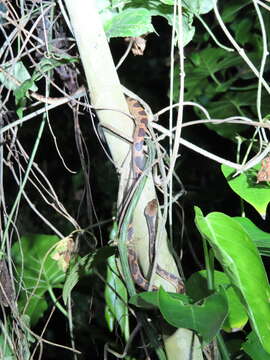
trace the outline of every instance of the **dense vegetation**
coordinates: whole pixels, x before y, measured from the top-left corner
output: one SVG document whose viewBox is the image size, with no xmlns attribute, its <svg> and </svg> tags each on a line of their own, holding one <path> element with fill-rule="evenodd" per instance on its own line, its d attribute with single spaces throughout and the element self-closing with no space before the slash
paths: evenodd
<svg viewBox="0 0 270 360">
<path fill-rule="evenodd" d="M 270 200 L 269 113 L 269 63 L 268 59 L 270 8 L 265 1 L 163 0 L 100 0 L 84 2 L 75 0 L 81 17 L 81 29 L 70 1 L 8 1 L 0 4 L 1 54 L 0 77 L 1 86 L 0 151 L 1 250 L 0 255 L 0 359 L 6 359 L 111 359 L 123 357 L 127 359 L 188 359 L 192 350 L 193 359 L 270 359 L 270 314 L 268 272 L 270 250 L 270 228 L 267 207 Z M 103 26 L 120 82 L 146 104 L 150 122 L 144 154 L 156 147 L 153 176 L 140 175 L 148 184 L 139 192 L 124 171 L 133 167 L 120 162 L 130 155 L 133 122 L 130 118 L 126 128 L 116 121 L 126 114 L 117 93 L 101 87 L 115 70 L 106 65 L 98 72 L 86 64 L 102 64 L 103 60 L 94 53 L 94 25 L 100 21 Z M 140 266 L 158 291 L 143 291 L 138 287 L 134 296 L 129 292 L 120 247 L 127 212 L 136 195 L 139 203 L 132 216 L 136 239 L 144 238 L 136 248 Z M 171 284 L 152 273 L 148 258 L 148 230 L 142 225 L 145 203 L 151 199 L 154 190 L 161 209 L 158 222 L 162 233 L 155 255 L 166 270 L 185 281 L 185 293 L 179 295 Z M 90 28 L 82 28 L 88 15 Z M 124 186 L 129 187 L 132 196 L 125 195 Z M 90 42 L 88 59 L 84 51 Z M 111 115 L 103 120 L 104 113 Z M 98 12 L 92 10 L 97 4 Z"/>
</svg>

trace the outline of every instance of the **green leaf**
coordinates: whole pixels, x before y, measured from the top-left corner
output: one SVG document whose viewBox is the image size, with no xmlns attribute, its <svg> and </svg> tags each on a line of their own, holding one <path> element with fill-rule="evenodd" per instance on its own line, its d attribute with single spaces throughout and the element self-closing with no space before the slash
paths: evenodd
<svg viewBox="0 0 270 360">
<path fill-rule="evenodd" d="M 173 6 L 175 2 L 174 0 L 160 0 L 160 2 L 166 5 L 172 5 Z"/>
<path fill-rule="evenodd" d="M 65 276 L 64 272 L 59 269 L 56 262 L 49 257 L 49 250 L 59 241 L 58 237 L 50 235 L 34 234 L 22 237 L 22 238 L 12 246 L 12 256 L 16 267 L 17 279 L 19 281 L 23 280 L 23 288 L 26 291 L 22 291 L 19 300 L 19 308 L 29 316 L 31 320 L 31 325 L 35 325 L 43 315 L 48 306 L 44 296 L 48 289 L 63 287 L 62 286 Z"/>
<path fill-rule="evenodd" d="M 31 79 L 31 76 L 26 68 L 23 63 L 23 62 L 19 61 L 11 65 L 2 65 L 3 69 L 9 74 L 10 74 L 10 77 L 3 72 L 0 72 L 0 82 L 8 89 L 13 91 L 19 87 L 12 79 L 13 78 L 14 78 L 22 84 L 23 83 L 27 80 Z M 32 81 L 30 89 L 33 91 L 37 91 L 38 89 L 34 83 Z"/>
<path fill-rule="evenodd" d="M 249 42 L 250 35 L 251 35 L 250 31 L 252 27 L 254 21 L 255 20 L 250 17 L 245 17 L 239 21 L 232 24 L 231 27 L 235 32 L 235 39 L 239 44 L 244 45 Z"/>
<path fill-rule="evenodd" d="M 245 230 L 249 235 L 251 239 L 252 239 L 259 250 L 260 254 L 266 256 L 270 256 L 270 233 L 265 232 L 260 229 L 249 219 L 245 217 L 234 217 L 234 218 Z"/>
<path fill-rule="evenodd" d="M 127 9 L 116 15 L 111 19 L 107 21 L 104 25 L 104 29 L 108 38 L 119 37 L 136 37 L 146 33 L 154 31 L 151 21 L 151 13 L 146 9 L 142 8 L 140 9 Z"/>
<path fill-rule="evenodd" d="M 138 307 L 146 309 L 152 309 L 156 307 L 158 307 L 158 293 L 156 292 L 144 292 L 140 293 L 131 297 L 129 301 L 129 303 Z"/>
<path fill-rule="evenodd" d="M 238 94 L 234 92 L 227 91 L 227 93 L 220 97 L 218 101 L 212 100 L 207 104 L 207 109 L 209 113 L 211 118 L 216 119 L 221 119 L 220 123 L 211 124 L 210 122 L 205 125 L 210 129 L 216 132 L 218 135 L 234 140 L 236 136 L 240 133 L 245 131 L 248 129 L 248 125 L 238 124 L 230 124 L 222 122 L 223 118 L 239 115 L 243 108 L 246 116 L 250 116 L 251 112 L 247 110 L 251 102 L 255 95 L 254 91 L 248 91 Z M 196 113 L 201 114 L 197 109 Z"/>
<path fill-rule="evenodd" d="M 71 266 L 67 274 L 65 282 L 63 288 L 63 300 L 65 304 L 67 304 L 68 298 L 81 277 L 82 277 L 85 272 L 84 270 L 86 266 L 90 268 L 93 260 L 93 256 L 92 254 L 88 254 L 77 261 L 75 264 L 71 265 Z"/>
<path fill-rule="evenodd" d="M 214 5 L 216 2 L 216 0 L 183 0 L 183 6 L 185 7 L 191 12 L 197 15 L 201 14 L 205 14 L 209 12 L 213 9 Z"/>
<path fill-rule="evenodd" d="M 183 41 L 184 46 L 185 46 L 193 39 L 195 32 L 195 28 L 196 27 L 192 26 L 193 17 L 191 13 L 187 14 L 184 14 L 182 20 Z M 171 13 L 159 13 L 155 11 L 154 13 L 152 10 L 152 14 L 154 15 L 158 15 L 162 16 L 167 19 L 168 22 L 172 27 L 173 23 L 173 14 Z M 176 26 L 176 31 L 178 34 L 178 29 Z M 176 22 L 177 24 L 177 19 Z"/>
<path fill-rule="evenodd" d="M 226 2 L 226 6 L 224 6 L 224 9 L 222 13 L 222 18 L 224 22 L 231 22 L 238 16 L 240 11 L 250 3 L 248 1 L 238 0 L 231 0 L 233 1 L 228 1 Z"/>
<path fill-rule="evenodd" d="M 198 229 L 202 235 L 207 239 L 222 267 L 234 286 L 240 299 L 245 306 L 253 329 L 258 336 L 262 345 L 266 351 L 270 352 L 270 305 L 269 301 L 270 293 L 269 285 L 265 269 L 258 251 L 254 243 L 240 224 L 232 218 L 222 213 L 215 212 L 211 213 L 204 217 L 200 209 L 196 207 L 195 210 L 196 216 L 195 221 Z"/>
<path fill-rule="evenodd" d="M 109 305 L 105 305 L 105 318 L 108 328 L 110 332 L 113 332 L 115 319 L 114 315 L 113 315 L 108 306 Z"/>
<path fill-rule="evenodd" d="M 215 289 L 218 291 L 219 286 L 223 285 L 227 297 L 228 305 L 228 315 L 223 325 L 223 329 L 228 332 L 235 331 L 244 327 L 248 320 L 248 317 L 245 309 L 231 285 L 231 282 L 229 278 L 225 273 L 218 271 L 214 271 L 214 279 Z M 193 273 L 186 283 L 186 290 L 188 294 L 196 301 L 197 301 L 211 294 L 211 290 L 208 290 L 207 277 L 207 270 L 202 270 L 194 274 Z"/>
<path fill-rule="evenodd" d="M 105 290 L 105 296 L 106 304 L 110 311 L 111 316 L 115 319 L 119 325 L 122 333 L 126 341 L 128 341 L 129 335 L 129 322 L 127 302 L 127 293 L 126 288 L 120 277 L 117 265 L 115 256 L 108 257 L 107 276 L 107 280 Z M 111 320 L 110 316 L 110 322 L 108 323 L 110 326 Z M 109 315 L 107 312 L 107 316 Z"/>
<path fill-rule="evenodd" d="M 205 14 L 212 10 L 215 2 L 217 1 L 215 0 L 183 0 L 183 6 L 191 12 L 197 15 L 198 14 Z M 173 6 L 175 4 L 175 0 L 159 0 L 164 4 Z"/>
<path fill-rule="evenodd" d="M 237 113 L 239 113 L 235 111 L 240 108 L 246 107 L 250 105 L 250 101 L 254 98 L 255 92 L 255 90 L 250 91 L 246 91 L 242 93 L 229 92 L 228 94 L 228 87 L 223 89 L 227 92 L 224 96 L 223 95 L 221 101 L 218 101 L 218 107 L 215 107 L 213 103 L 212 105 L 211 103 L 212 107 L 210 110 L 213 117 L 218 117 L 223 118 L 230 115 L 229 111 L 231 111 L 231 115 Z M 232 107 L 231 110 L 225 108 L 225 112 L 222 117 L 221 115 L 222 113 L 220 108 L 219 110 L 219 107 L 226 106 L 226 103 L 228 103 L 227 108 L 228 106 Z M 230 83 L 227 84 L 230 86 Z"/>
<path fill-rule="evenodd" d="M 219 71 L 221 76 L 225 70 L 233 66 L 238 66 L 242 64 L 242 60 L 234 54 L 227 52 L 221 48 L 207 47 L 206 49 L 192 53 L 188 58 L 185 67 L 185 73 L 187 74 L 185 84 L 186 91 L 185 95 L 187 100 L 195 100 L 197 96 L 206 95 L 209 99 L 216 94 L 217 82 L 214 75 Z M 174 79 L 176 87 L 179 87 L 179 76 L 176 70 Z M 176 102 L 178 98 L 178 93 L 174 93 L 174 98 Z M 212 79 L 208 79 L 210 75 Z M 210 94 L 209 93 L 209 88 L 211 89 Z"/>
<path fill-rule="evenodd" d="M 0 359 L 5 360 L 16 360 L 15 352 L 13 352 L 7 341 L 7 339 L 5 339 L 5 335 L 2 333 L 0 336 Z"/>
<path fill-rule="evenodd" d="M 19 118 L 22 118 L 23 116 L 23 110 L 26 105 L 27 101 L 28 94 L 28 90 L 32 87 L 34 83 L 31 78 L 27 80 L 26 80 L 20 85 L 22 86 L 17 87 L 14 91 L 16 107 L 17 116 L 18 114 Z"/>
<path fill-rule="evenodd" d="M 243 350 L 254 360 L 270 360 L 270 354 L 264 350 L 255 332 L 253 331 L 248 335 L 247 340 L 242 346 Z"/>
<path fill-rule="evenodd" d="M 254 207 L 263 218 L 265 218 L 267 206 L 270 200 L 270 186 L 265 183 L 256 184 L 256 169 L 258 172 L 259 166 L 258 165 L 236 177 L 233 177 L 235 170 L 225 165 L 222 165 L 221 169 L 231 189 L 243 199 Z"/>
<path fill-rule="evenodd" d="M 159 296 L 159 308 L 165 320 L 172 325 L 178 328 L 187 328 L 195 330 L 201 335 L 204 342 L 209 343 L 216 335 L 220 329 L 227 315 L 228 307 L 225 293 L 221 291 L 210 296 L 203 300 L 202 304 L 184 304 L 182 300 L 178 299 L 177 297 L 165 292 L 161 287 L 158 294 Z"/>
<path fill-rule="evenodd" d="M 158 0 L 152 0 L 147 2 L 144 0 L 138 0 L 127 3 L 126 8 L 136 12 L 138 10 L 144 9 L 148 11 L 150 16 L 161 16 L 165 18 L 171 26 L 173 23 L 173 10 L 172 6 L 165 4 Z M 195 27 L 192 26 L 193 17 L 194 17 L 192 13 L 188 11 L 185 11 L 182 18 L 183 26 L 183 36 L 184 46 L 191 41 L 194 35 L 195 31 Z M 178 33 L 178 29 L 176 25 L 176 30 Z M 177 18 L 176 21 L 177 24 Z"/>
<path fill-rule="evenodd" d="M 155 292 L 151 292 L 147 291 L 149 292 L 142 292 L 138 294 L 131 297 L 129 301 L 129 303 L 136 306 L 140 308 L 148 309 L 152 309 L 159 306 L 158 292 L 154 291 Z M 181 300 L 184 304 L 188 304 L 192 302 L 192 301 L 187 295 L 181 294 L 169 293 L 172 297 L 176 297 L 176 299 Z"/>
</svg>

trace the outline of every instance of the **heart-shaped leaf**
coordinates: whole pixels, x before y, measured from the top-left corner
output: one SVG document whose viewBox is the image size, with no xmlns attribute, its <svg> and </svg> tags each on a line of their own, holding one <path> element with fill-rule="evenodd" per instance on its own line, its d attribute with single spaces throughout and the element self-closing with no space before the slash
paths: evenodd
<svg viewBox="0 0 270 360">
<path fill-rule="evenodd" d="M 129 303 L 141 308 L 148 309 L 152 309 L 159 306 L 159 301 L 158 294 L 157 290 L 152 292 L 142 292 L 136 295 L 132 296 L 130 300 L 129 299 Z M 187 304 L 192 303 L 192 299 L 190 299 L 187 295 L 183 294 L 169 293 L 172 297 L 174 297 L 179 300 L 180 300 L 185 304 Z"/>
<path fill-rule="evenodd" d="M 187 328 L 195 330 L 201 335 L 204 342 L 207 343 L 213 339 L 221 328 L 228 312 L 228 306 L 226 296 L 223 289 L 218 293 L 213 294 L 203 300 L 202 304 L 186 304 L 176 296 L 172 296 L 171 294 L 167 293 L 160 287 L 158 295 L 159 297 L 159 307 L 162 314 L 166 321 L 177 328 Z"/>
<path fill-rule="evenodd" d="M 117 37 L 137 37 L 143 34 L 154 31 L 151 21 L 151 15 L 148 9 L 142 8 L 136 9 L 125 9 L 120 13 L 114 16 L 110 19 L 104 24 L 104 29 L 108 38 Z"/>
<path fill-rule="evenodd" d="M 236 177 L 233 177 L 235 170 L 228 166 L 222 165 L 222 171 L 228 183 L 232 190 L 236 193 L 243 199 L 254 207 L 264 219 L 265 218 L 267 205 L 270 201 L 270 186 L 265 183 L 256 184 L 256 172 L 259 168 L 259 165 L 247 171 Z"/>
<path fill-rule="evenodd" d="M 223 272 L 218 271 L 214 271 L 214 285 L 217 290 L 221 284 L 224 288 L 227 297 L 228 303 L 228 315 L 223 325 L 223 329 L 228 332 L 235 331 L 244 327 L 248 320 L 247 312 L 244 307 L 231 284 L 229 277 Z M 210 290 L 208 290 L 207 279 L 207 270 L 203 270 L 193 274 L 187 281 L 186 284 L 186 289 L 188 294 L 192 297 L 195 302 L 211 294 Z"/>
</svg>

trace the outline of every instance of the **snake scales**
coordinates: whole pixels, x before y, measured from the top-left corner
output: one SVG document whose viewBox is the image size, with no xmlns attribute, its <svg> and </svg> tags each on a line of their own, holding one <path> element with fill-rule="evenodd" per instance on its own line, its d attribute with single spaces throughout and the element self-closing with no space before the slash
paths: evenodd
<svg viewBox="0 0 270 360">
<path fill-rule="evenodd" d="M 132 152 L 133 170 L 135 179 L 138 180 L 145 169 L 145 158 L 143 150 L 144 139 L 147 132 L 148 118 L 144 109 L 140 103 L 136 100 L 129 97 L 127 99 L 129 110 L 135 121 L 135 127 L 133 137 L 133 148 Z M 152 263 L 155 255 L 155 243 L 157 230 L 158 208 L 158 203 L 157 199 L 154 199 L 148 203 L 145 209 L 144 213 L 148 228 L 149 238 L 149 262 Z M 142 275 L 135 250 L 129 245 L 132 244 L 133 231 L 132 218 L 128 226 L 128 233 L 127 238 L 128 244 L 128 260 L 131 273 L 133 279 L 136 284 L 145 290 L 148 290 L 149 285 L 149 281 Z M 157 263 L 156 273 L 163 278 L 171 283 L 175 287 L 176 291 L 180 293 L 184 292 L 184 286 L 183 282 L 180 278 L 164 269 Z M 157 290 L 157 286 L 153 286 L 153 290 Z"/>
</svg>

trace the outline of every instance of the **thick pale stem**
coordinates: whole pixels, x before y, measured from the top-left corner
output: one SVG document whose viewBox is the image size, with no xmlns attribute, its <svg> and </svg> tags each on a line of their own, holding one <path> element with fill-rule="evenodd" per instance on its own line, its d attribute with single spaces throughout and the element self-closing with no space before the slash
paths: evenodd
<svg viewBox="0 0 270 360">
<path fill-rule="evenodd" d="M 133 122 L 124 112 L 128 113 L 127 104 L 124 97 L 105 34 L 99 16 L 95 7 L 95 1 L 73 0 L 66 0 L 66 4 L 82 61 L 91 98 L 91 104 L 97 108 L 108 109 L 106 110 L 97 110 L 98 117 L 102 125 L 109 128 L 119 129 L 121 133 L 128 138 L 132 138 L 133 130 Z M 149 268 L 149 263 L 148 258 L 145 254 L 145 250 L 148 245 L 148 230 L 144 215 L 144 210 L 148 202 L 156 197 L 155 188 L 152 178 L 149 178 L 134 214 L 133 221 L 135 232 L 135 236 L 136 248 L 143 271 L 147 275 Z M 116 166 L 121 174 L 129 174 L 130 146 L 122 137 L 105 130 L 105 135 L 113 158 Z M 177 274 L 177 269 L 174 261 L 167 247 L 167 235 L 164 228 L 159 257 L 159 262 L 162 267 L 171 272 Z M 174 287 L 160 277 L 159 281 L 166 290 L 175 291 Z M 123 182 L 128 181 L 124 177 Z M 117 111 L 111 111 L 110 109 L 119 110 Z"/>
<path fill-rule="evenodd" d="M 90 93 L 91 103 L 94 107 L 105 110 L 97 110 L 97 114 L 100 122 L 104 127 L 105 136 L 117 168 L 121 170 L 122 165 L 129 151 L 130 145 L 116 135 L 106 131 L 106 126 L 110 125 L 115 129 L 119 128 L 123 134 L 130 138 L 133 132 L 133 121 L 124 113 L 128 113 L 128 108 L 121 87 L 105 34 L 98 14 L 95 5 L 95 1 L 70 0 L 65 1 L 76 40 Z M 114 109 L 114 111 L 109 110 Z"/>
<path fill-rule="evenodd" d="M 105 127 L 119 129 L 121 134 L 124 134 L 127 138 L 131 138 L 133 133 L 133 121 L 124 113 L 128 113 L 127 104 L 123 95 L 118 77 L 111 54 L 95 4 L 95 0 L 65 0 L 66 5 L 82 61 L 91 98 L 91 104 L 98 109 L 102 108 L 105 110 L 98 110 L 97 113 L 100 123 Z M 149 201 L 156 197 L 155 188 L 152 178 L 149 178 L 134 214 L 133 221 L 135 232 L 136 248 L 141 266 L 145 274 L 148 272 L 149 266 L 148 256 L 146 256 L 146 250 L 148 247 L 148 231 L 144 216 L 144 211 L 145 207 Z M 119 136 L 110 132 L 105 130 L 106 139 L 116 167 L 120 172 L 120 174 L 127 174 L 130 163 L 131 152 L 130 145 Z M 165 228 L 160 243 L 158 260 L 159 264 L 165 269 L 174 274 L 178 274 L 176 265 L 168 249 L 167 242 L 167 236 Z M 177 344 L 180 338 L 176 336 L 165 340 L 167 355 L 169 360 L 179 359 L 179 348 Z M 175 291 L 174 287 L 170 283 L 159 277 L 159 283 L 161 283 L 166 290 Z M 192 336 L 191 332 L 186 329 L 186 336 Z M 122 177 L 124 183 L 130 180 Z M 166 346 L 167 341 L 170 341 L 170 346 Z M 200 359 L 199 356 L 192 359 Z M 111 109 L 118 110 L 113 112 Z M 175 346 L 172 346 L 174 341 Z"/>
</svg>

